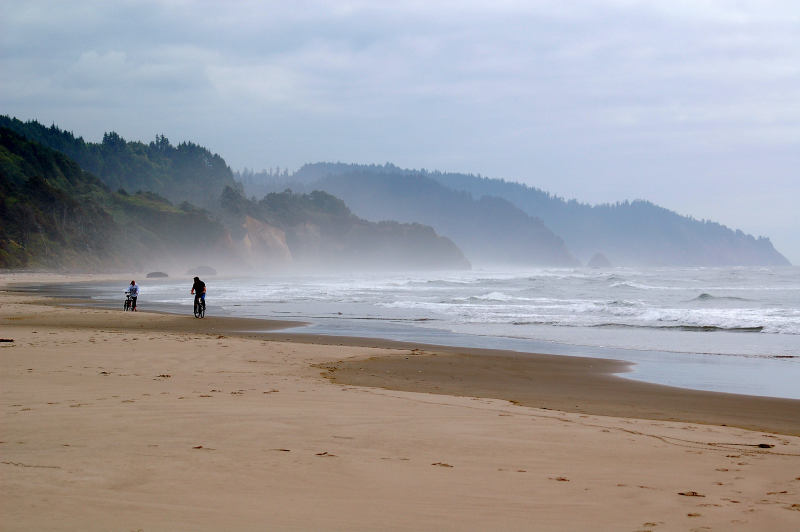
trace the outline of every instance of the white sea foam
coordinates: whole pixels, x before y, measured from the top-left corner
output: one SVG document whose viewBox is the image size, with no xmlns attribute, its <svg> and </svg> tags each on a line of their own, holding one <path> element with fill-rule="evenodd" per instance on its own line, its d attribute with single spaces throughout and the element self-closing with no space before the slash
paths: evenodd
<svg viewBox="0 0 800 532">
<path fill-rule="evenodd" d="M 767 269 L 759 268 L 617 268 L 608 270 L 568 269 L 541 269 L 393 275 L 387 274 L 281 277 L 241 279 L 207 279 L 209 303 L 249 316 L 282 316 L 368 320 L 387 323 L 414 322 L 423 327 L 444 328 L 470 334 L 493 336 L 510 336 L 587 345 L 612 345 L 623 348 L 654 349 L 762 356 L 769 353 L 788 356 L 800 353 L 800 268 Z M 159 301 L 167 304 L 190 305 L 189 286 L 170 281 L 142 285 L 141 301 Z"/>
</svg>

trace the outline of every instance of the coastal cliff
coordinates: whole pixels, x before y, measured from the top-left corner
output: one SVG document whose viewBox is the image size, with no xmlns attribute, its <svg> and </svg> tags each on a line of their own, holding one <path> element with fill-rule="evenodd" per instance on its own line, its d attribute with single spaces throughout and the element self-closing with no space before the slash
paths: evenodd
<svg viewBox="0 0 800 532">
<path fill-rule="evenodd" d="M 459 248 L 449 239 L 438 235 L 431 227 L 418 224 L 401 224 L 393 221 L 369 222 L 354 215 L 343 201 L 327 193 L 316 191 L 309 194 L 297 194 L 290 191 L 269 194 L 259 201 L 248 199 L 229 186 L 222 192 L 221 203 L 226 224 L 231 227 L 240 227 L 243 231 L 231 231 L 244 242 L 268 241 L 282 261 L 299 268 L 407 270 L 448 269 L 469 269 L 471 265 Z"/>
<path fill-rule="evenodd" d="M 286 242 L 285 234 L 281 229 L 274 227 L 246 215 L 243 227 L 246 232 L 242 240 L 245 250 L 241 254 L 243 258 L 251 267 L 258 268 L 280 269 L 291 265 L 293 261 L 291 252 Z"/>
</svg>

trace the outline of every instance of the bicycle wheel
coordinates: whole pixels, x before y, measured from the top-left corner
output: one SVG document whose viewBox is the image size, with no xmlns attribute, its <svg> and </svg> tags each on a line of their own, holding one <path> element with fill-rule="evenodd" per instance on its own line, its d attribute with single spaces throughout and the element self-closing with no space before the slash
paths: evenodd
<svg viewBox="0 0 800 532">
<path fill-rule="evenodd" d="M 203 318 L 205 314 L 205 304 L 203 303 L 201 303 L 197 306 L 199 306 L 199 318 Z"/>
<path fill-rule="evenodd" d="M 198 302 L 194 302 L 194 315 L 197 319 L 202 317 L 201 311 L 202 313 L 202 307 Z"/>
<path fill-rule="evenodd" d="M 124 303 L 124 311 L 126 311 L 130 310 L 131 303 L 129 299 L 126 299 Z"/>
</svg>

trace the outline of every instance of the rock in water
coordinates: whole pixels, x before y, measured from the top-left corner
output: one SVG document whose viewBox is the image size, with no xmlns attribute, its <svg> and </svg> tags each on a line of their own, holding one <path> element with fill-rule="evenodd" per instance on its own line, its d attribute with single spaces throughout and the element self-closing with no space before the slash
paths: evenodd
<svg viewBox="0 0 800 532">
<path fill-rule="evenodd" d="M 601 253 L 596 253 L 592 258 L 587 265 L 587 267 L 592 268 L 606 268 L 613 267 L 611 263 L 605 255 Z"/>
<path fill-rule="evenodd" d="M 217 271 L 211 267 L 205 266 L 198 266 L 187 271 L 185 275 L 217 275 Z"/>
<path fill-rule="evenodd" d="M 167 273 L 159 271 L 155 271 L 157 272 L 151 272 L 147 273 L 146 278 L 167 278 L 169 277 Z"/>
</svg>

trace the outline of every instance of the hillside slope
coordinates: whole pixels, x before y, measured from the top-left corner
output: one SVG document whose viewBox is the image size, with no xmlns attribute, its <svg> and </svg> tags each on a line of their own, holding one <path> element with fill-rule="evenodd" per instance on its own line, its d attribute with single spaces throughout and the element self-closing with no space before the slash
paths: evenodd
<svg viewBox="0 0 800 532">
<path fill-rule="evenodd" d="M 0 268 L 86 269 L 91 270 L 111 269 L 140 270 L 145 264 L 160 265 L 199 259 L 202 254 L 196 245 L 196 234 L 203 234 L 211 251 L 226 245 L 226 231 L 220 223 L 211 219 L 207 213 L 188 204 L 176 208 L 156 194 L 148 192 L 130 195 L 125 192 L 112 192 L 107 185 L 61 153 L 30 141 L 5 128 L 0 127 Z"/>
<path fill-rule="evenodd" d="M 733 266 L 786 266 L 790 262 L 774 248 L 768 238 L 757 238 L 714 222 L 686 217 L 643 200 L 593 206 L 557 197 L 539 189 L 516 183 L 462 174 L 406 170 L 390 165 L 352 165 L 337 163 L 319 163 L 305 166 L 287 178 L 288 185 L 300 189 L 318 186 L 317 181 L 334 179 L 338 176 L 360 172 L 388 176 L 402 176 L 410 188 L 401 194 L 409 195 L 418 181 L 415 176 L 435 181 L 443 187 L 476 198 L 501 198 L 530 215 L 541 219 L 548 228 L 563 239 L 568 250 L 585 264 L 595 253 L 603 253 L 615 265 Z M 277 176 L 253 176 L 244 184 L 249 190 L 257 186 L 263 188 L 287 186 Z M 399 204 L 375 202 L 366 206 L 373 211 L 400 209 Z M 436 223 L 428 222 L 445 234 L 449 234 Z M 352 202 L 353 209 L 368 217 Z"/>
<path fill-rule="evenodd" d="M 202 263 L 226 272 L 249 273 L 292 269 L 297 267 L 344 268 L 351 270 L 388 269 L 467 269 L 471 267 L 461 251 L 449 239 L 436 235 L 432 228 L 418 224 L 374 223 L 356 218 L 341 200 L 320 191 L 309 196 L 275 193 L 258 202 L 247 199 L 229 185 L 215 201 L 223 219 L 185 201 L 177 207 L 154 191 L 146 190 L 131 194 L 121 188 L 116 191 L 62 153 L 27 139 L 6 128 L 0 127 L 0 268 L 28 268 L 137 271 L 158 269 L 179 272 Z M 55 128 L 57 139 L 65 135 Z"/>
<path fill-rule="evenodd" d="M 36 121 L 23 122 L 15 118 L 0 115 L 0 127 L 6 127 L 28 139 L 65 154 L 84 170 L 100 178 L 111 190 L 124 189 L 130 192 L 141 190 L 154 192 L 177 204 L 185 201 L 212 210 L 218 209 L 219 196 L 226 186 L 238 187 L 230 169 L 222 158 L 203 147 L 186 141 L 174 147 L 165 136 L 156 135 L 156 140 L 147 144 L 137 141 L 129 142 L 114 132 L 105 133 L 102 143 L 90 143 L 54 125 L 47 127 Z"/>
<path fill-rule="evenodd" d="M 403 222 L 417 222 L 431 225 L 438 232 L 452 239 L 472 262 L 487 265 L 517 265 L 572 266 L 577 264 L 560 239 L 539 220 L 526 214 L 503 199 L 486 197 L 476 201 L 468 194 L 453 191 L 422 175 L 406 175 L 398 173 L 377 173 L 367 169 L 328 176 L 314 183 L 315 187 L 340 197 L 360 215 L 371 220 L 386 218 Z"/>
<path fill-rule="evenodd" d="M 468 175 L 433 172 L 430 177 L 453 189 L 465 191 L 477 196 L 490 195 L 507 199 L 526 212 L 540 216 L 567 244 L 568 248 L 585 262 L 598 251 L 604 253 L 612 263 L 619 265 L 730 266 L 789 266 L 789 261 L 775 249 L 768 238 L 757 238 L 709 220 L 700 221 L 674 212 L 644 200 L 629 201 L 592 206 L 572 200 L 566 201 L 541 190 L 517 183 Z"/>
</svg>

